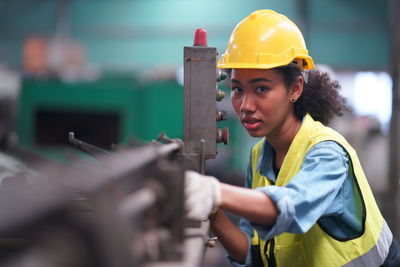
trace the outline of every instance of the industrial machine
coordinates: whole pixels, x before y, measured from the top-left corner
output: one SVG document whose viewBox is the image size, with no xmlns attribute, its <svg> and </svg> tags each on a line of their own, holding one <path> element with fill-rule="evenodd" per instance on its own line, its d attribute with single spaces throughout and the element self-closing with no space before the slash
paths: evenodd
<svg viewBox="0 0 400 267">
<path fill-rule="evenodd" d="M 216 86 L 225 74 L 216 71 L 217 50 L 207 46 L 206 30 L 200 29 L 196 31 L 194 45 L 184 49 L 184 140 L 169 137 L 162 133 L 151 143 L 134 145 L 113 145 L 111 149 L 104 149 L 97 138 L 95 144 L 72 131 L 65 135 L 66 140 L 92 156 L 94 160 L 76 159 L 68 164 L 43 161 L 34 167 L 40 178 L 31 180 L 21 172 L 0 185 L 0 265 L 5 266 L 56 267 L 71 266 L 111 266 L 115 267 L 138 266 L 202 266 L 205 249 L 214 242 L 209 232 L 208 222 L 191 221 L 185 217 L 184 194 L 184 172 L 189 169 L 204 173 L 204 160 L 215 158 L 217 154 L 217 142 L 228 143 L 228 128 L 217 129 L 217 121 L 225 119 L 225 112 L 217 110 L 216 101 L 222 100 L 224 93 Z M 38 126 L 41 120 L 57 122 L 57 114 L 43 108 L 37 114 Z M 111 117 L 112 112 L 104 115 L 101 120 L 120 124 Z M 50 142 L 37 132 L 36 141 L 40 143 Z M 110 111 L 118 107 L 109 103 Z M 60 115 L 65 119 L 72 113 Z M 112 142 L 114 137 L 101 142 Z M 90 120 L 90 114 L 85 118 Z"/>
</svg>

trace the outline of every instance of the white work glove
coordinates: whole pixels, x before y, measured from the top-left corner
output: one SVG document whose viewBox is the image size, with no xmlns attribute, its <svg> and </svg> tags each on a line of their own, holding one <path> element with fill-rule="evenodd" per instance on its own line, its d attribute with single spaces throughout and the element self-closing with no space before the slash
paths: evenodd
<svg viewBox="0 0 400 267">
<path fill-rule="evenodd" d="M 218 207 L 221 201 L 221 196 L 220 183 L 215 177 L 202 175 L 196 172 L 192 171 L 186 171 L 185 176 L 185 205 L 188 212 L 187 217 L 196 220 L 206 220 L 212 211 L 214 209 Z"/>
</svg>

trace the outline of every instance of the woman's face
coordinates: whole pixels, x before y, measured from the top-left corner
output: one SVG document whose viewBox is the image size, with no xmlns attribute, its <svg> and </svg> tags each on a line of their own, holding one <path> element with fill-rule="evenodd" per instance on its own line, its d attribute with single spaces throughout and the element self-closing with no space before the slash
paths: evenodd
<svg viewBox="0 0 400 267">
<path fill-rule="evenodd" d="M 252 137 L 260 137 L 267 136 L 271 134 L 280 134 L 280 130 L 289 117 L 294 118 L 293 105 L 290 100 L 291 94 L 287 89 L 285 85 L 283 75 L 277 71 L 272 69 L 263 70 L 259 69 L 233 69 L 231 75 L 230 88 L 231 86 L 231 101 L 234 109 L 243 126 Z"/>
</svg>

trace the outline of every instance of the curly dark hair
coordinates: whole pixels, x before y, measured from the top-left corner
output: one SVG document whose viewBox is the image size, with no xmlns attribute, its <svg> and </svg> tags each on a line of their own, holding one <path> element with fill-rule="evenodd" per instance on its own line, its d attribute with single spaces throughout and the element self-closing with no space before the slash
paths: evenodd
<svg viewBox="0 0 400 267">
<path fill-rule="evenodd" d="M 302 95 L 295 103 L 295 114 L 301 121 L 307 112 L 314 118 L 312 119 L 319 121 L 324 124 L 328 124 L 333 117 L 342 115 L 344 111 L 349 111 L 349 107 L 347 105 L 347 100 L 339 94 L 340 84 L 336 81 L 332 81 L 327 73 L 315 69 L 313 70 L 307 71 L 308 78 L 307 82 L 305 82 Z M 283 75 L 285 81 L 286 87 L 290 88 L 293 84 L 298 76 L 303 76 L 300 70 L 294 66 L 277 67 L 276 70 Z"/>
</svg>

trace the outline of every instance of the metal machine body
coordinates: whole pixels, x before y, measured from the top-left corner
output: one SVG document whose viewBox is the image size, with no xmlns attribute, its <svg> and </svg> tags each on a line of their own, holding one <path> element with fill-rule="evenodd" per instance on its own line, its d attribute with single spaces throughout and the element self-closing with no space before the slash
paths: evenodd
<svg viewBox="0 0 400 267">
<path fill-rule="evenodd" d="M 202 149 L 205 159 L 215 158 L 217 152 L 216 139 L 216 100 L 215 96 L 216 78 L 216 59 L 217 53 L 216 48 L 210 47 L 195 46 L 184 48 L 184 95 L 185 99 L 184 120 L 184 137 L 185 142 L 184 153 L 199 153 Z M 204 145 L 201 144 L 200 140 L 204 140 Z"/>
<path fill-rule="evenodd" d="M 220 80 L 221 73 L 216 70 L 217 50 L 215 47 L 208 47 L 206 33 L 204 29 L 198 29 L 195 34 L 195 38 L 194 45 L 190 47 L 184 47 L 184 141 L 184 154 L 193 161 L 197 171 L 204 173 L 204 160 L 216 158 L 217 152 L 217 143 L 220 142 L 228 143 L 228 130 L 217 129 L 217 121 L 225 119 L 222 112 L 217 110 L 216 101 L 221 101 L 224 96 L 223 92 L 219 90 L 217 82 Z"/>
<path fill-rule="evenodd" d="M 10 267 L 65 267 L 69 266 L 118 267 L 134 266 L 155 267 L 195 267 L 202 266 L 206 247 L 210 243 L 208 222 L 194 222 L 185 218 L 184 175 L 186 170 L 191 169 L 204 173 L 204 160 L 217 157 L 217 141 L 228 142 L 228 132 L 217 128 L 217 121 L 225 119 L 224 112 L 217 110 L 216 101 L 220 101 L 224 95 L 217 87 L 217 83 L 220 79 L 216 69 L 217 48 L 207 47 L 205 31 L 201 29 L 196 32 L 194 47 L 184 47 L 184 123 L 184 141 L 169 138 L 161 133 L 157 142 L 135 147 L 122 147 L 114 146 L 114 152 L 110 152 L 80 140 L 71 132 L 65 138 L 82 150 L 93 156 L 93 162 L 82 159 L 73 161 L 68 165 L 43 162 L 34 166 L 43 179 L 33 184 L 16 184 L 12 186 L 0 185 L 0 250 L 11 240 L 15 245 L 12 255 L 0 254 L 0 265 Z"/>
</svg>

